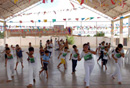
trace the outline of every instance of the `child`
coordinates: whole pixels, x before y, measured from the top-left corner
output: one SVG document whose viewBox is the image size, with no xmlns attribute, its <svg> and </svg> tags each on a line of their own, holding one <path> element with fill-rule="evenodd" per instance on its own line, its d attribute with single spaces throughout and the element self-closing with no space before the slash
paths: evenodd
<svg viewBox="0 0 130 88">
<path fill-rule="evenodd" d="M 49 62 L 50 57 L 49 56 L 49 51 L 45 51 L 45 55 L 43 56 L 43 60 L 42 60 L 44 65 L 43 69 L 39 72 L 39 76 L 45 69 L 46 73 L 47 77 L 46 77 L 48 80 L 48 71 L 47 67 Z"/>
<path fill-rule="evenodd" d="M 108 54 L 108 48 L 109 47 L 105 46 L 104 55 L 102 62 L 103 60 L 102 65 L 102 69 L 104 64 L 105 66 L 106 71 L 107 70 L 107 66 L 106 65 L 109 57 L 110 60 L 110 58 Z"/>
<path fill-rule="evenodd" d="M 32 87 L 34 81 L 35 84 L 36 73 L 37 71 L 36 72 L 37 66 L 37 62 L 36 57 L 33 56 L 34 52 L 34 48 L 32 47 L 29 48 L 29 52 L 30 53 L 26 52 L 28 56 L 28 60 L 27 58 L 29 65 L 29 85 L 26 87 Z"/>
<path fill-rule="evenodd" d="M 120 68 L 122 65 L 122 57 L 124 57 L 124 53 L 123 46 L 124 45 L 120 44 L 118 46 L 114 51 L 112 55 L 112 56 L 115 61 L 116 69 L 114 73 L 112 74 L 112 78 L 115 79 L 115 77 L 113 76 L 117 75 L 118 77 L 118 84 L 121 84 L 122 78 Z"/>
<path fill-rule="evenodd" d="M 40 40 L 40 47 L 42 47 L 42 40 Z"/>
<path fill-rule="evenodd" d="M 7 75 L 8 79 L 7 82 L 11 82 L 13 77 L 14 77 L 14 62 L 13 55 L 9 53 L 11 52 L 10 49 L 11 48 L 6 48 L 6 53 L 5 58 L 6 56 L 7 69 Z M 12 76 L 12 77 L 11 78 L 11 76 Z"/>
<path fill-rule="evenodd" d="M 5 52 L 5 67 L 7 66 L 6 59 L 6 55 L 7 57 L 6 52 L 6 48 L 9 48 L 8 45 L 9 44 L 5 44 L 5 48 L 3 52 L 4 54 Z"/>
<path fill-rule="evenodd" d="M 23 56 L 22 52 L 23 52 L 17 43 L 16 48 L 16 52 L 17 60 L 15 70 L 17 70 L 18 63 L 21 62 L 22 69 L 23 67 L 24 69 L 23 62 Z"/>
<path fill-rule="evenodd" d="M 40 58 L 42 67 L 43 67 L 42 59 L 44 55 L 44 51 L 43 47 L 40 47 L 40 52 L 39 50 L 40 54 Z"/>
<path fill-rule="evenodd" d="M 51 58 L 51 56 L 53 48 L 53 44 L 50 44 L 52 43 L 48 40 L 47 39 L 46 46 L 46 47 L 50 54 L 49 54 Z"/>
<path fill-rule="evenodd" d="M 59 59 L 61 55 L 61 61 L 57 67 L 58 68 L 60 68 L 60 65 L 63 64 L 64 65 L 64 69 L 66 69 L 66 60 L 65 60 L 68 53 L 67 49 L 68 51 L 68 48 L 66 46 L 64 49 L 64 51 L 63 51 L 59 54 L 58 59 Z"/>
<path fill-rule="evenodd" d="M 88 44 L 84 44 L 83 46 L 83 50 L 81 54 L 81 58 L 80 61 L 83 57 L 84 58 L 84 62 L 85 72 L 85 78 L 86 88 L 90 88 L 89 87 L 90 76 L 93 70 L 95 63 L 94 64 L 94 59 L 92 55 L 92 54 L 96 54 L 96 52 L 89 50 L 89 48 Z"/>
<path fill-rule="evenodd" d="M 73 50 L 71 55 L 70 56 L 70 61 L 72 58 L 72 74 L 74 74 L 76 70 L 75 69 L 77 65 L 77 61 L 79 57 L 79 52 L 76 45 L 73 45 Z"/>
<path fill-rule="evenodd" d="M 15 53 L 15 46 L 14 48 L 12 44 L 11 46 L 11 50 L 10 48 L 11 52 L 11 53 L 14 57 Z"/>
</svg>

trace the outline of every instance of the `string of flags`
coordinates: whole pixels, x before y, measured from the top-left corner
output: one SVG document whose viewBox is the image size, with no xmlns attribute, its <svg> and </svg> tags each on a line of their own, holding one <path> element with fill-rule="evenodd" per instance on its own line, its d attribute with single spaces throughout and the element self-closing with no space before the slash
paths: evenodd
<svg viewBox="0 0 130 88">
<path fill-rule="evenodd" d="M 87 18 L 75 18 L 75 21 L 86 21 L 96 19 L 100 19 L 102 17 L 89 17 Z M 47 18 L 46 20 L 45 18 L 42 22 L 42 20 L 33 21 L 35 20 L 30 20 L 31 23 L 40 22 L 38 23 L 43 22 L 48 22 Z M 73 21 L 73 19 L 69 18 L 63 18 L 63 21 Z M 57 21 L 56 19 L 52 19 L 52 21 L 53 23 Z M 24 23 L 24 21 L 20 20 L 19 23 Z M 16 23 L 13 21 L 9 21 L 9 23 Z M 49 20 L 49 22 L 50 22 L 50 21 Z"/>
</svg>

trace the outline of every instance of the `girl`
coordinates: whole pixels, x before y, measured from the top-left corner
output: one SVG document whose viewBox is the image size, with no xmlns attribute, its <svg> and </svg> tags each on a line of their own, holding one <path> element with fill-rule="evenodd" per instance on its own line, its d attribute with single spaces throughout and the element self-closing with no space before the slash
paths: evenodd
<svg viewBox="0 0 130 88">
<path fill-rule="evenodd" d="M 88 44 L 84 44 L 83 46 L 83 50 L 81 54 L 81 58 L 80 61 L 83 57 L 84 58 L 84 62 L 85 72 L 85 78 L 86 88 L 89 88 L 89 84 L 91 84 L 89 82 L 91 73 L 92 73 L 94 66 L 95 62 L 94 64 L 94 59 L 92 55 L 93 54 L 97 55 L 96 54 L 96 52 L 89 50 Z"/>
<path fill-rule="evenodd" d="M 123 46 L 124 45 L 120 44 L 118 46 L 114 51 L 112 55 L 112 56 L 115 61 L 116 69 L 114 73 L 112 74 L 112 78 L 115 79 L 115 77 L 113 76 L 117 75 L 118 77 L 118 84 L 121 84 L 122 78 L 120 68 L 122 65 L 122 57 L 124 57 L 124 53 Z"/>
<path fill-rule="evenodd" d="M 79 58 L 79 52 L 76 45 L 73 45 L 73 50 L 71 56 L 70 54 L 70 59 L 69 60 L 73 59 L 72 60 L 72 74 L 74 74 L 76 70 L 75 69 L 77 65 L 77 61 Z"/>
<path fill-rule="evenodd" d="M 7 69 L 7 75 L 8 79 L 7 82 L 11 82 L 13 77 L 14 77 L 14 62 L 13 55 L 9 53 L 11 52 L 10 49 L 11 48 L 6 48 L 6 54 L 5 58 L 6 56 Z"/>
<path fill-rule="evenodd" d="M 68 53 L 68 52 L 67 50 L 69 49 L 67 47 L 64 48 L 64 51 L 61 52 L 61 53 L 59 54 L 58 59 L 60 58 L 60 56 L 61 56 L 61 61 L 57 67 L 57 68 L 60 68 L 60 66 L 62 64 L 64 65 L 64 69 L 66 69 L 66 60 L 65 60 Z M 62 55 L 62 56 L 61 55 Z"/>
</svg>

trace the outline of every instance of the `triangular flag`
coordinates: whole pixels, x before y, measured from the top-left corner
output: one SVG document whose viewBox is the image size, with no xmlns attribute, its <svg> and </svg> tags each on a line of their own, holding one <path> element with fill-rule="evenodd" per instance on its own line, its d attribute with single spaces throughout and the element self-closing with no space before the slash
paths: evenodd
<svg viewBox="0 0 130 88">
<path fill-rule="evenodd" d="M 66 19 L 62 19 L 65 21 L 66 21 Z"/>
<path fill-rule="evenodd" d="M 38 20 L 38 22 L 41 22 L 41 20 Z"/>
<path fill-rule="evenodd" d="M 68 20 L 71 20 L 71 18 L 68 18 Z"/>
<path fill-rule="evenodd" d="M 51 0 L 51 4 L 53 1 L 54 0 Z"/>
<path fill-rule="evenodd" d="M 85 21 L 90 19 L 88 18 L 86 18 Z"/>
<path fill-rule="evenodd" d="M 80 0 L 76 0 L 79 2 L 80 4 Z"/>
<path fill-rule="evenodd" d="M 78 18 L 74 19 L 78 21 L 80 19 Z"/>
<path fill-rule="evenodd" d="M 18 1 L 19 0 L 14 0 L 15 5 Z"/>
<path fill-rule="evenodd" d="M 45 3 L 45 0 L 43 0 L 43 3 Z"/>
<path fill-rule="evenodd" d="M 32 23 L 35 23 L 33 22 L 35 21 L 31 20 Z"/>
<path fill-rule="evenodd" d="M 86 18 L 81 18 L 81 20 L 84 20 Z"/>
<path fill-rule="evenodd" d="M 84 3 L 84 0 L 81 0 L 80 6 L 81 5 Z"/>
<path fill-rule="evenodd" d="M 44 22 L 47 22 L 47 19 L 45 19 Z"/>
<path fill-rule="evenodd" d="M 56 22 L 56 19 L 52 19 L 52 22 Z"/>
<path fill-rule="evenodd" d="M 94 17 L 90 17 L 90 20 L 94 19 Z"/>
<path fill-rule="evenodd" d="M 21 23 L 22 23 L 22 21 L 18 21 Z"/>
</svg>

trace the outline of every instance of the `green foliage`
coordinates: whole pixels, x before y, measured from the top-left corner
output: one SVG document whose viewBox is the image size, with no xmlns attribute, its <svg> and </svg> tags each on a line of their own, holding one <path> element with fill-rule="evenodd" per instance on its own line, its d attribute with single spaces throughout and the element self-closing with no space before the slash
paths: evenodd
<svg viewBox="0 0 130 88">
<path fill-rule="evenodd" d="M 97 32 L 97 34 L 93 36 L 96 37 L 104 37 L 105 35 L 105 33 L 103 32 Z"/>
<path fill-rule="evenodd" d="M 68 44 L 73 45 L 74 43 L 74 37 L 72 36 L 67 36 Z"/>
<path fill-rule="evenodd" d="M 87 37 L 90 37 L 90 35 L 87 35 Z"/>
<path fill-rule="evenodd" d="M 0 32 L 0 39 L 3 39 L 4 37 L 4 32 Z"/>
</svg>

